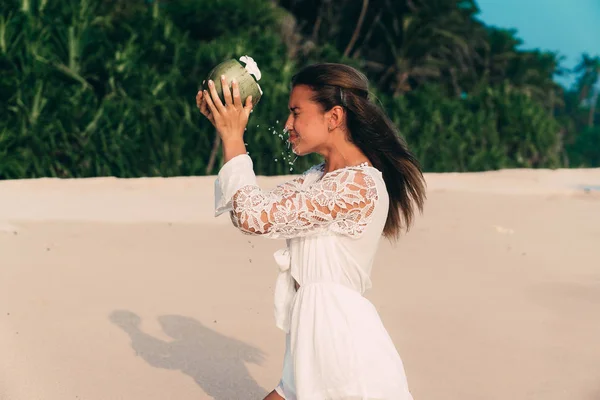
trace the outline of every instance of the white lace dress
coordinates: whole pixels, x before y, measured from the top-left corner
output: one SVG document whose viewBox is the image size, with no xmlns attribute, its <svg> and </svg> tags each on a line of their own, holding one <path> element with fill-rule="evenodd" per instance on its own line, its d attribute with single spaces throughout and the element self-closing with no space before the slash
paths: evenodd
<svg viewBox="0 0 600 400">
<path fill-rule="evenodd" d="M 278 239 L 286 239 L 287 246 L 274 254 L 279 271 L 275 288 L 275 322 L 286 334 L 286 347 L 281 381 L 276 390 L 284 398 L 290 400 L 362 399 L 411 400 L 402 361 L 375 308 L 362 294 L 371 287 L 370 272 L 388 213 L 389 199 L 381 172 L 366 164 L 324 173 L 323 164 L 311 168 L 298 178 L 280 185 L 271 191 L 260 190 L 249 155 L 239 155 L 222 166 L 215 183 L 215 215 L 229 211 L 234 225 L 244 233 Z M 298 282 L 300 288 L 295 291 L 294 280 Z"/>
</svg>

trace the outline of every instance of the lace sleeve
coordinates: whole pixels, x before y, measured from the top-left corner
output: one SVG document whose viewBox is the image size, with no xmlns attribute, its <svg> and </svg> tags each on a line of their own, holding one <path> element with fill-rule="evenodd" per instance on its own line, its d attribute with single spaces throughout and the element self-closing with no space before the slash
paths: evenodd
<svg viewBox="0 0 600 400">
<path fill-rule="evenodd" d="M 250 157 L 246 153 L 235 157 L 224 164 L 220 170 L 214 184 L 215 218 L 228 211 L 231 216 L 233 211 L 232 203 L 232 199 L 235 193 L 245 186 L 257 186 L 257 181 L 256 176 L 253 170 L 253 163 Z M 301 176 L 279 186 L 273 192 L 278 193 L 283 190 L 294 190 L 302 185 L 306 176 L 321 168 L 322 164 L 315 166 L 304 172 Z"/>
<path fill-rule="evenodd" d="M 282 183 L 277 186 L 269 192 L 263 194 L 272 198 L 281 198 L 293 193 L 299 192 L 305 179 L 306 175 L 310 170 L 302 175 L 292 180 Z M 234 208 L 230 212 L 230 217 L 233 224 L 236 228 L 240 228 L 244 233 L 251 233 L 239 225 L 240 218 L 237 218 L 237 214 L 234 204 Z M 252 188 L 250 187 L 259 188 L 255 185 L 248 185 L 244 187 L 247 188 Z M 234 198 L 235 201 L 235 195 Z"/>
<path fill-rule="evenodd" d="M 374 179 L 362 170 L 350 168 L 327 174 L 319 181 L 304 189 L 297 181 L 282 185 L 269 192 L 262 191 L 257 185 L 246 185 L 236 192 L 232 200 L 233 207 L 231 216 L 235 225 L 245 233 L 253 235 L 263 235 L 273 238 L 292 238 L 317 233 L 328 229 L 352 237 L 359 237 L 370 221 L 378 196 Z"/>
</svg>

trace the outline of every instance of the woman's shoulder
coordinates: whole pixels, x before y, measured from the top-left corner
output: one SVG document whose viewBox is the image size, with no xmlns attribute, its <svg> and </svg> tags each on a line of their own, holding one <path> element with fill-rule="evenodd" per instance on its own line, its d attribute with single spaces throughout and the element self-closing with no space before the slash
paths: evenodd
<svg viewBox="0 0 600 400">
<path fill-rule="evenodd" d="M 312 173 L 323 172 L 324 170 L 325 164 L 324 160 L 323 162 L 314 165 L 310 167 L 301 174 L 304 175 L 308 175 Z"/>
<path fill-rule="evenodd" d="M 307 169 L 301 176 L 300 180 L 304 183 L 307 178 L 310 182 L 327 184 L 327 182 L 333 182 L 341 186 L 349 186 L 355 190 L 358 188 L 364 193 L 364 189 L 373 198 L 387 197 L 387 189 L 381 171 L 374 167 L 367 164 L 346 167 L 335 170 L 325 174 L 325 162 L 322 162 Z"/>
<path fill-rule="evenodd" d="M 374 167 L 367 164 L 363 164 L 359 165 L 345 167 L 323 174 L 323 179 L 332 180 L 344 180 L 349 182 L 358 180 L 370 186 L 375 185 L 375 181 L 379 181 L 383 182 L 383 177 L 381 172 Z M 322 172 L 324 171 L 324 165 L 317 169 Z"/>
</svg>

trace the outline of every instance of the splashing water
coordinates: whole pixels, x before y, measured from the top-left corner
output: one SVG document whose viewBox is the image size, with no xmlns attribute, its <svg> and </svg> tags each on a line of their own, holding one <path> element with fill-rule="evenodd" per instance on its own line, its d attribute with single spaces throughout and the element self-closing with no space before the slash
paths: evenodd
<svg viewBox="0 0 600 400">
<path fill-rule="evenodd" d="M 293 172 L 294 168 L 294 164 L 298 157 L 293 151 L 287 153 L 283 150 L 281 154 L 282 156 L 282 161 L 287 163 L 290 172 Z M 277 132 L 273 127 L 273 134 L 275 135 L 277 134 L 280 139 L 285 141 L 286 145 L 286 149 L 289 150 L 291 145 L 287 139 L 288 133 L 288 129 L 284 127 L 281 133 L 277 133 Z M 277 159 L 274 160 L 277 162 Z M 277 123 L 279 122 L 277 119 Z"/>
<path fill-rule="evenodd" d="M 275 126 L 267 127 L 267 131 L 272 133 L 272 135 L 277 136 L 280 140 L 284 141 L 286 146 L 284 151 L 281 152 L 281 157 L 274 157 L 272 162 L 278 163 L 283 162 L 288 169 L 289 167 L 289 172 L 294 172 L 294 164 L 298 157 L 294 152 L 289 141 L 287 140 L 288 136 L 288 129 L 284 128 L 279 132 Z M 260 124 L 256 124 L 256 128 L 260 128 Z M 279 125 L 279 119 L 275 122 Z M 249 145 L 245 142 L 246 146 Z"/>
</svg>

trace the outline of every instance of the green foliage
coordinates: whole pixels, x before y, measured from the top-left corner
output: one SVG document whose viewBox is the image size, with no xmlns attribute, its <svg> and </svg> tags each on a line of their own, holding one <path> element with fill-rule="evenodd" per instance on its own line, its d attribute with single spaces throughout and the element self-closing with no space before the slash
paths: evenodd
<svg viewBox="0 0 600 400">
<path fill-rule="evenodd" d="M 590 127 L 586 128 L 577 136 L 575 141 L 567 146 L 567 152 L 571 166 L 583 168 L 596 167 L 600 166 L 600 127 Z"/>
<path fill-rule="evenodd" d="M 270 122 L 286 116 L 288 84 L 295 67 L 285 56 L 287 50 L 274 31 L 254 29 L 242 34 L 221 36 L 218 40 L 200 42 L 190 38 L 190 32 L 178 28 L 166 12 L 175 4 L 157 11 L 158 3 L 137 7 L 135 13 L 124 12 L 117 2 L 105 3 L 98 8 L 93 1 L 73 0 L 69 3 L 48 3 L 45 7 L 25 12 L 16 4 L 2 15 L 0 36 L 10 45 L 3 46 L 0 61 L 2 103 L 8 105 L 0 110 L 0 178 L 5 179 L 46 176 L 63 177 L 82 177 L 112 175 L 123 177 L 148 176 L 200 175 L 205 173 L 215 133 L 196 108 L 194 97 L 202 81 L 215 64 L 228 58 L 260 53 L 258 60 L 265 75 L 271 78 L 261 83 L 266 93 L 259 108 L 263 113 L 252 116 L 252 124 L 261 125 L 264 129 L 249 129 L 247 137 L 251 155 L 278 154 L 286 149 L 283 140 L 273 140 L 273 135 L 266 129 Z M 290 172 L 284 161 L 274 164 L 263 156 L 257 159 L 257 172 L 265 174 Z M 243 3 L 245 7 L 237 7 L 238 19 L 251 21 L 256 16 L 255 1 Z M 262 2 L 262 21 L 270 21 L 266 2 Z"/>
<path fill-rule="evenodd" d="M 526 168 L 535 167 L 554 168 L 560 165 L 560 149 L 557 133 L 560 127 L 554 119 L 538 104 L 526 96 L 505 86 L 459 100 L 446 97 L 438 86 L 429 86 L 403 97 L 397 97 L 386 107 L 392 111 L 390 116 L 412 147 L 425 170 L 438 172 L 455 171 L 479 171 L 503 168 Z"/>
<path fill-rule="evenodd" d="M 487 28 L 474 18 L 477 10 L 473 0 L 428 0 L 424 2 L 372 0 L 360 25 L 361 2 L 342 0 L 335 2 L 281 1 L 279 7 L 270 0 L 67 0 L 59 3 L 46 0 L 5 0 L 0 3 L 0 178 L 121 176 L 125 177 L 215 174 L 222 162 L 220 150 L 213 168 L 207 172 L 216 132 L 196 109 L 194 97 L 205 76 L 218 62 L 247 54 L 255 58 L 263 73 L 263 98 L 252 115 L 245 138 L 258 175 L 289 174 L 289 150 L 279 134 L 286 119 L 290 77 L 305 64 L 320 61 L 345 62 L 368 73 L 373 90 L 428 171 L 466 171 L 516 167 L 559 167 L 563 158 L 573 166 L 600 166 L 598 154 L 597 108 L 591 92 L 598 79 L 598 60 L 586 55 L 581 59 L 579 87 L 564 94 L 551 79 L 560 69 L 557 54 L 517 51 L 518 39 L 513 32 Z M 315 155 L 296 160 L 292 173 L 302 171 L 318 160 Z M 352 45 L 348 39 L 356 33 L 356 41 Z"/>
</svg>

